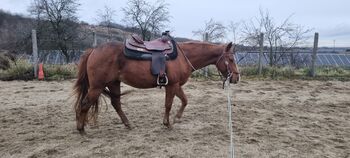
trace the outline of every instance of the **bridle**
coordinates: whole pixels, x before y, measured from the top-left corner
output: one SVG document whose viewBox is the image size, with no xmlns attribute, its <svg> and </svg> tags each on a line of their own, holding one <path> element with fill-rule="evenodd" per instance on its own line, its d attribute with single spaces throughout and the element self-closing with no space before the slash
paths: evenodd
<svg viewBox="0 0 350 158">
<path fill-rule="evenodd" d="M 231 78 L 233 74 L 239 75 L 240 73 L 236 71 L 233 71 L 231 67 L 229 66 L 229 62 L 226 56 L 227 54 L 232 55 L 233 55 L 234 59 L 235 62 L 236 60 L 236 59 L 233 53 L 225 52 L 223 52 L 216 62 L 216 64 L 215 64 L 218 70 L 219 75 L 221 79 L 223 82 L 223 88 L 225 83 L 225 82 Z M 226 78 L 222 77 L 224 76 L 220 71 L 218 68 L 218 65 L 221 60 L 224 60 L 224 63 L 226 67 L 227 72 L 227 76 Z"/>
<path fill-rule="evenodd" d="M 224 51 L 221 55 L 216 62 L 216 64 L 215 64 L 218 70 L 219 75 L 223 82 L 223 87 L 224 85 L 224 83 L 231 78 L 233 74 L 239 75 L 240 73 L 236 71 L 231 70 L 230 66 L 229 68 L 229 63 L 226 58 L 225 54 L 232 54 L 234 58 L 234 61 L 236 61 L 236 58 L 233 53 L 226 52 Z M 223 59 L 224 60 L 228 74 L 226 78 L 222 77 L 225 76 L 219 72 L 221 71 L 218 69 L 218 65 L 220 61 L 221 60 Z M 195 71 L 198 69 L 194 68 L 194 67 L 188 58 L 185 54 L 181 47 L 176 43 L 176 45 L 180 50 L 185 58 L 188 64 L 189 64 L 193 71 Z"/>
</svg>

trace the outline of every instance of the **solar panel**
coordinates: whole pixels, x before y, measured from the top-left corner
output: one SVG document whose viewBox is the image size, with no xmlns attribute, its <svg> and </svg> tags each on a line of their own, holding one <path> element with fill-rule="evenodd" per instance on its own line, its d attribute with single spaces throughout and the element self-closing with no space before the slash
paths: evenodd
<svg viewBox="0 0 350 158">
<path fill-rule="evenodd" d="M 329 59 L 326 55 L 323 55 L 324 60 L 328 63 L 325 65 L 332 65 L 332 64 Z"/>
<path fill-rule="evenodd" d="M 350 65 L 350 62 L 346 59 L 346 55 L 342 54 L 343 55 L 339 55 L 341 59 L 345 66 L 346 65 Z"/>
<path fill-rule="evenodd" d="M 336 66 L 341 65 L 340 60 L 339 62 L 339 58 L 337 58 L 337 55 L 333 54 L 335 55 L 330 55 L 334 61 Z"/>
<path fill-rule="evenodd" d="M 343 61 L 341 60 L 340 55 L 336 55 L 337 58 L 339 62 L 338 61 L 339 65 L 345 66 L 343 65 L 345 65 Z"/>
<path fill-rule="evenodd" d="M 316 65 L 324 65 L 324 64 L 321 59 L 320 56 L 316 56 Z"/>
<path fill-rule="evenodd" d="M 347 54 L 349 55 L 345 55 L 347 56 L 345 57 L 349 63 L 350 65 L 350 54 Z"/>
<path fill-rule="evenodd" d="M 329 53 L 327 54 L 323 53 L 319 53 L 316 57 L 316 65 L 323 66 L 346 66 L 350 67 L 350 54 L 333 54 Z M 259 61 L 259 53 L 257 52 L 239 52 L 237 53 L 236 54 L 236 58 L 239 64 L 242 65 L 257 65 Z M 297 64 L 301 64 L 303 66 L 308 66 L 311 64 L 312 58 L 312 54 L 310 53 L 299 53 L 295 55 L 293 55 L 294 59 L 294 62 L 297 62 Z M 291 58 L 290 54 L 286 54 L 282 56 L 277 55 L 278 59 L 279 59 L 277 63 L 279 65 L 286 65 L 290 64 L 291 60 Z M 269 54 L 268 52 L 264 52 L 262 58 L 262 64 L 264 65 L 268 65 L 269 63 Z"/>
</svg>

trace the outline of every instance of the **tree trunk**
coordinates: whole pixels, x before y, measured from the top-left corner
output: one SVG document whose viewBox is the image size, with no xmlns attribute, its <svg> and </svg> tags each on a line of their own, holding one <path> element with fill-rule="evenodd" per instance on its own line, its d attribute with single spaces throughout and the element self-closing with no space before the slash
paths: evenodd
<svg viewBox="0 0 350 158">
<path fill-rule="evenodd" d="M 144 29 L 141 29 L 141 32 L 142 38 L 145 42 L 146 38 L 146 32 L 148 32 Z"/>
<path fill-rule="evenodd" d="M 65 62 L 68 63 L 69 63 L 70 59 L 68 52 L 68 48 L 67 48 L 66 44 L 65 44 L 61 42 L 59 42 L 59 47 L 61 51 L 61 52 L 64 56 L 65 58 Z"/>
<path fill-rule="evenodd" d="M 269 59 L 270 57 L 269 65 L 272 66 L 273 66 L 273 50 L 272 46 L 270 46 Z"/>
</svg>

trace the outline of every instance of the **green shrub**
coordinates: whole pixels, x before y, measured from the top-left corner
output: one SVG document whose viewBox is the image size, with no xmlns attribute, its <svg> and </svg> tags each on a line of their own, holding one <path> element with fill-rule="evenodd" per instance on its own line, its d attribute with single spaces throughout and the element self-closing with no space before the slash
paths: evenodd
<svg viewBox="0 0 350 158">
<path fill-rule="evenodd" d="M 76 66 L 72 64 L 67 64 L 69 65 L 44 65 L 44 70 L 45 80 L 61 80 L 74 78 L 76 75 Z"/>
<path fill-rule="evenodd" d="M 310 68 L 304 68 L 296 69 L 289 67 L 263 67 L 261 75 L 258 75 L 258 66 L 245 66 L 240 68 L 241 77 L 251 79 L 278 79 L 276 80 L 285 79 L 307 79 L 330 80 L 335 80 L 350 81 L 350 68 L 334 67 L 316 67 L 316 78 L 309 77 Z M 16 62 L 10 61 L 10 67 L 6 70 L 0 70 L 0 80 L 33 80 L 34 76 L 33 65 L 26 60 L 17 60 Z M 77 71 L 77 67 L 75 64 L 59 65 L 54 65 L 44 64 L 44 70 L 45 80 L 61 80 L 75 78 Z M 217 70 L 215 66 L 211 65 L 209 68 L 208 77 L 203 76 L 203 71 L 199 70 L 192 73 L 191 77 L 200 80 L 219 80 L 221 79 Z"/>
<path fill-rule="evenodd" d="M 0 80 L 32 80 L 34 77 L 33 68 L 34 67 L 25 60 L 19 60 L 16 62 L 12 62 L 10 63 L 10 67 L 6 70 L 0 70 Z"/>
<path fill-rule="evenodd" d="M 338 80 L 350 80 L 350 68 L 334 67 L 317 67 L 316 70 L 316 76 L 317 77 L 313 78 L 309 76 L 310 72 L 310 68 L 304 68 L 296 69 L 289 67 L 263 67 L 262 72 L 260 76 L 258 74 L 258 67 L 256 66 L 249 66 L 245 67 L 240 67 L 241 72 L 241 76 L 244 78 L 248 78 L 253 79 L 251 78 L 268 79 L 312 79 L 329 80 L 333 79 Z"/>
<path fill-rule="evenodd" d="M 289 67 L 263 67 L 261 73 L 261 75 L 258 75 L 258 67 L 256 66 L 243 66 L 245 67 L 240 67 L 240 70 L 241 76 L 249 78 L 266 78 L 279 79 L 288 78 L 294 75 L 296 75 L 295 74 L 294 70 Z"/>
</svg>

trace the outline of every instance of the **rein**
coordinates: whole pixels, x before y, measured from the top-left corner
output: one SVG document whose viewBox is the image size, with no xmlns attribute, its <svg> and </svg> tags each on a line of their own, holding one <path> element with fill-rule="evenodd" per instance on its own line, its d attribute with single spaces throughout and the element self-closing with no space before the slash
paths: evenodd
<svg viewBox="0 0 350 158">
<path fill-rule="evenodd" d="M 187 62 L 190 66 L 192 69 L 192 70 L 196 71 L 198 69 L 194 68 L 194 67 L 188 58 L 185 54 L 183 50 L 177 43 L 178 42 L 175 42 L 177 47 L 179 48 L 181 53 L 182 53 L 185 58 Z"/>
</svg>

